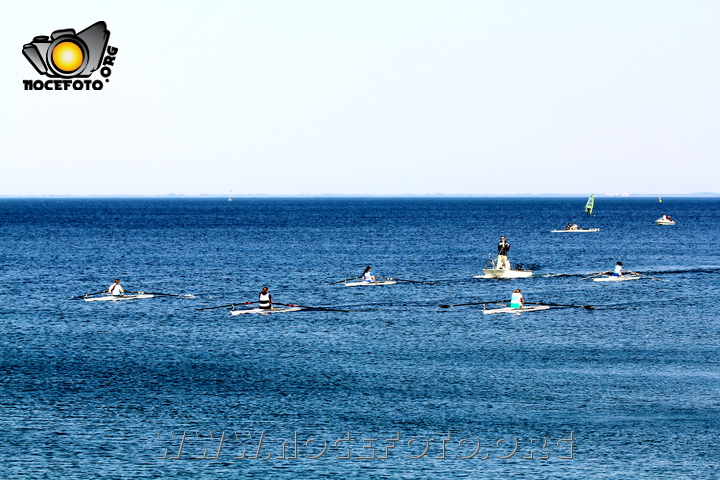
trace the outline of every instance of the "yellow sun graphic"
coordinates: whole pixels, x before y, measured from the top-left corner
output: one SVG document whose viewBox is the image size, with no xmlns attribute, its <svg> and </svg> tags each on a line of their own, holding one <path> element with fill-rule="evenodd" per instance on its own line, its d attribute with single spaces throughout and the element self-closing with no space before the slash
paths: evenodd
<svg viewBox="0 0 720 480">
<path fill-rule="evenodd" d="M 67 41 L 59 43 L 53 50 L 52 55 L 52 61 L 57 68 L 68 73 L 73 72 L 79 68 L 83 62 L 83 53 L 79 46 L 72 42 Z"/>
</svg>

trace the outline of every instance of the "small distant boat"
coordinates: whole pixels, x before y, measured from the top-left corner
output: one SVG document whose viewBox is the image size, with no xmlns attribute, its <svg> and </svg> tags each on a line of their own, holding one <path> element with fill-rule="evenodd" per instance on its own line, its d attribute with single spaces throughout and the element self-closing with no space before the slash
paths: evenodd
<svg viewBox="0 0 720 480">
<path fill-rule="evenodd" d="M 282 313 L 298 311 L 304 309 L 300 307 L 286 307 L 284 308 L 280 308 L 264 309 L 258 308 L 235 310 L 230 311 L 231 315 L 235 316 L 243 314 L 259 314 Z"/>
<path fill-rule="evenodd" d="M 570 229 L 565 228 L 563 229 L 556 229 L 551 231 L 551 233 L 563 233 L 570 232 L 568 233 L 588 232 L 595 232 L 600 231 L 600 228 L 590 228 L 584 229 L 580 228 Z"/>
<path fill-rule="evenodd" d="M 593 214 L 592 213 L 594 208 L 594 194 L 591 194 L 587 202 L 585 207 L 585 211 L 589 216 Z"/>
<path fill-rule="evenodd" d="M 663 201 L 661 197 L 659 197 L 659 202 L 662 203 Z"/>
<path fill-rule="evenodd" d="M 491 268 L 484 268 L 483 271 L 484 275 L 479 275 L 472 277 L 475 278 L 496 279 L 509 278 L 527 278 L 532 276 L 532 270 L 523 270 L 522 268 L 512 269 L 503 269 L 497 268 L 497 259 L 490 255 Z"/>
<path fill-rule="evenodd" d="M 674 225 L 677 223 L 667 215 L 663 215 L 662 217 L 656 220 L 655 221 L 656 224 L 661 225 Z"/>
<path fill-rule="evenodd" d="M 483 310 L 483 314 L 491 314 L 504 313 L 519 314 L 525 312 L 530 312 L 550 309 L 550 306 L 528 306 L 530 307 L 514 308 L 509 307 L 488 309 Z"/>
<path fill-rule="evenodd" d="M 389 280 L 380 280 L 372 282 L 362 281 L 345 282 L 344 285 L 347 286 L 373 286 L 390 285 L 397 284 L 396 280 L 387 279 Z"/>
<path fill-rule="evenodd" d="M 148 294 L 140 293 L 142 294 L 124 295 L 109 295 L 98 297 L 87 297 L 83 299 L 86 301 L 116 301 L 127 300 L 140 299 L 151 298 L 155 296 L 152 294 Z"/>
<path fill-rule="evenodd" d="M 632 275 L 623 275 L 619 276 L 598 276 L 592 279 L 596 282 L 602 282 L 611 281 L 615 282 L 618 281 L 622 281 L 637 280 L 643 277 Z"/>
<path fill-rule="evenodd" d="M 229 196 L 228 201 L 232 201 L 234 200 L 230 197 Z"/>
<path fill-rule="evenodd" d="M 498 269 L 493 268 L 489 269 L 483 269 L 484 275 L 478 275 L 473 278 L 499 279 L 506 278 L 527 278 L 532 276 L 532 271 L 526 270 L 518 270 Z"/>
</svg>

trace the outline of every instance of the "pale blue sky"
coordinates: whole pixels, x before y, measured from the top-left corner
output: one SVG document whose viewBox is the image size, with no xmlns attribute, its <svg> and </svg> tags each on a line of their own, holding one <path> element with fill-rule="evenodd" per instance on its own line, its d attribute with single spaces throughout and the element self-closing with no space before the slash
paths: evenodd
<svg viewBox="0 0 720 480">
<path fill-rule="evenodd" d="M 0 195 L 69 194 L 279 194 L 349 194 L 686 193 L 720 190 L 720 1 L 302 1 L 101 1 L 23 2 L 0 0 Z M 102 19 L 109 25 L 111 45 L 119 49 L 111 78 L 102 91 L 23 91 L 22 79 L 41 79 L 21 53 L 23 44 L 61 28 L 81 30 Z"/>
</svg>

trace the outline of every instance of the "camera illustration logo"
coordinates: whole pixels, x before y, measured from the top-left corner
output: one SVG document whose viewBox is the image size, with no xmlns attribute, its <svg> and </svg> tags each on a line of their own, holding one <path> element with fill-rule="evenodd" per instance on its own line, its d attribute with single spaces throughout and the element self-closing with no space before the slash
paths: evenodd
<svg viewBox="0 0 720 480">
<path fill-rule="evenodd" d="M 74 90 L 90 89 L 99 90 L 103 88 L 103 82 L 99 80 L 93 81 L 70 80 L 90 77 L 93 73 L 99 69 L 106 82 L 109 80 L 117 49 L 108 45 L 110 35 L 105 22 L 101 21 L 94 24 L 78 33 L 73 29 L 62 29 L 54 31 L 50 36 L 35 36 L 31 42 L 23 46 L 22 52 L 38 73 L 47 77 L 64 80 L 33 81 L 28 79 L 23 81 L 26 90 L 69 90 L 70 84 Z"/>
</svg>

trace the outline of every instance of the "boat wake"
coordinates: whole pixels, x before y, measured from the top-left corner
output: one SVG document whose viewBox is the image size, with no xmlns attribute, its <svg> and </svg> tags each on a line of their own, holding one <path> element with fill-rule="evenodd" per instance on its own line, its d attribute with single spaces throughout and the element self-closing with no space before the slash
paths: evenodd
<svg viewBox="0 0 720 480">
<path fill-rule="evenodd" d="M 690 274 L 699 273 L 718 273 L 720 270 L 720 266 L 694 266 L 696 267 L 679 268 L 675 268 L 664 270 L 665 269 L 646 270 L 639 273 L 645 274 L 683 274 L 692 273 Z"/>
</svg>

